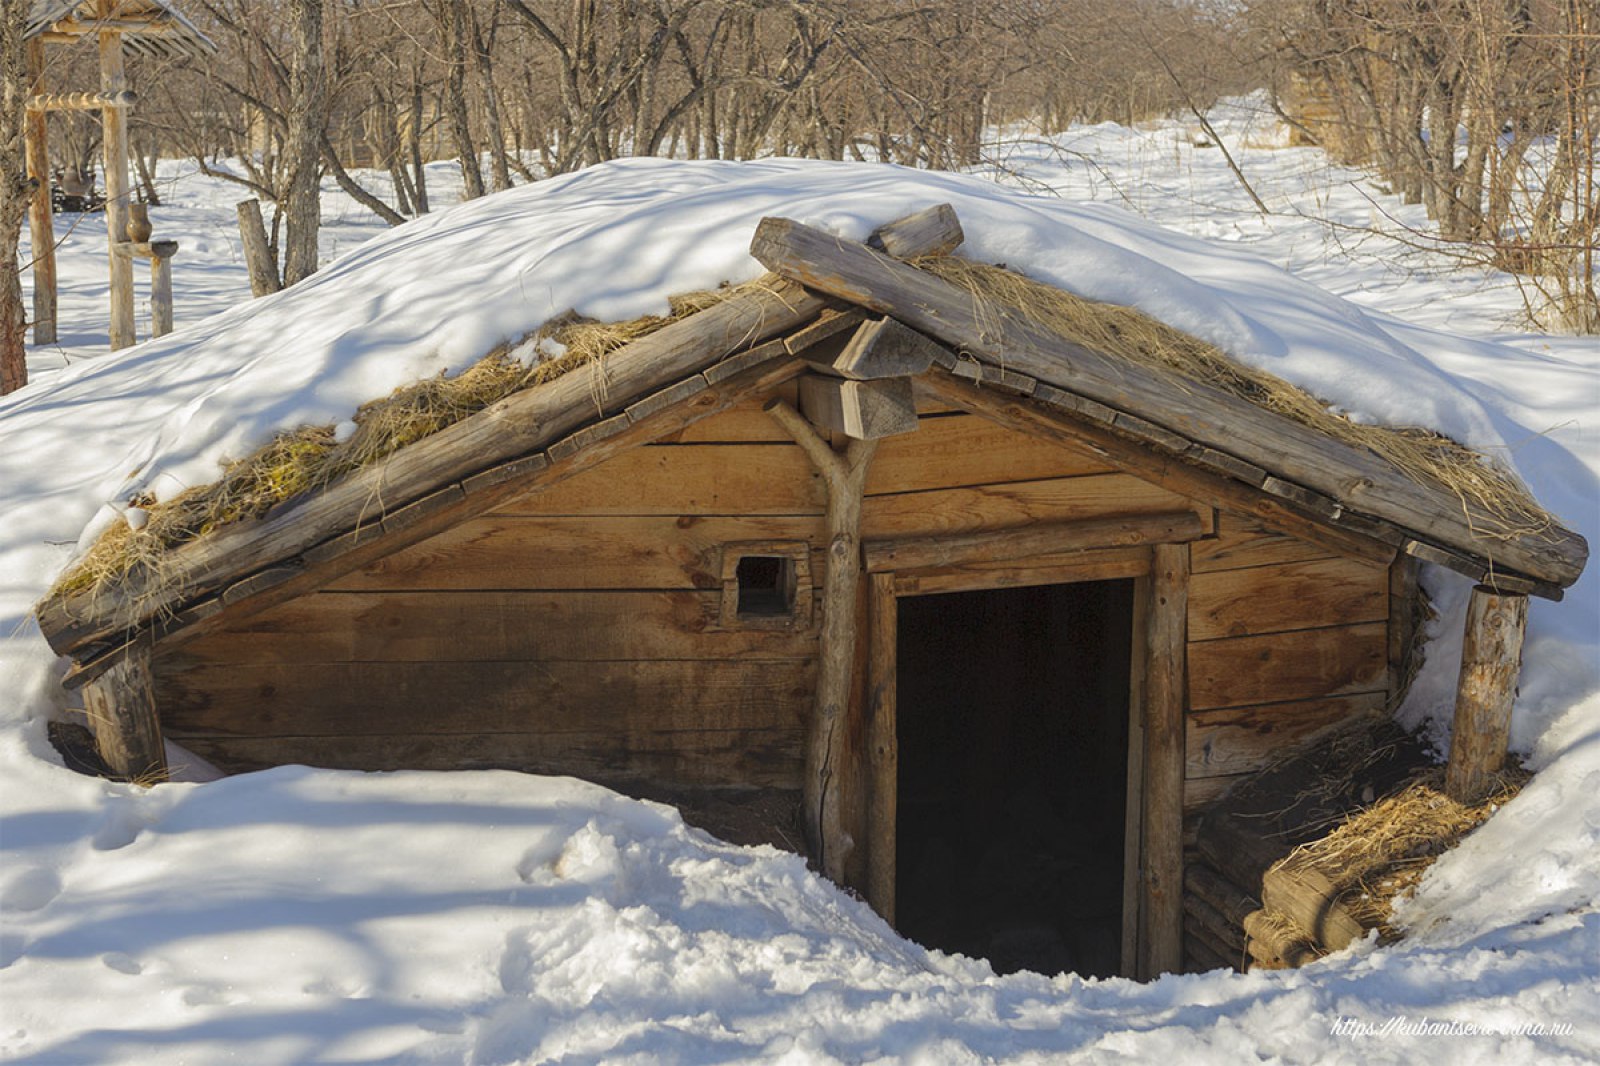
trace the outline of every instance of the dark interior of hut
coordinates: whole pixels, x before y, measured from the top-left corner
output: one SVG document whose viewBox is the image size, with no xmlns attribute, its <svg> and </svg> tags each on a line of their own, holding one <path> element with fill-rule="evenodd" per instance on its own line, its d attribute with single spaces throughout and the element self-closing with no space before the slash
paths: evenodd
<svg viewBox="0 0 1600 1066">
<path fill-rule="evenodd" d="M 1000 974 L 1022 970 L 1102 976 L 1118 973 L 1120 955 L 1133 582 L 1122 580 L 907 597 L 899 600 L 898 725 L 897 925 L 905 935 L 927 946 L 987 959 Z"/>
</svg>

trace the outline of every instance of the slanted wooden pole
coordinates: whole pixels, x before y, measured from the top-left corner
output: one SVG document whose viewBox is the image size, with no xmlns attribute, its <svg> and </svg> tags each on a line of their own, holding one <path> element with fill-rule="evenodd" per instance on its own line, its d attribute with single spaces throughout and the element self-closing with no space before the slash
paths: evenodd
<svg viewBox="0 0 1600 1066">
<path fill-rule="evenodd" d="M 86 710 L 100 756 L 119 778 L 142 784 L 153 784 L 166 779 L 167 771 L 163 740 L 156 711 L 150 662 L 151 647 L 147 637 L 133 647 L 124 658 L 85 685 L 83 689 Z"/>
<path fill-rule="evenodd" d="M 843 453 L 837 452 L 790 404 L 776 399 L 765 409 L 797 442 L 825 481 L 827 492 L 827 565 L 823 588 L 818 675 L 811 722 L 808 729 L 802 796 L 804 830 L 813 860 L 828 878 L 844 884 L 846 861 L 862 828 L 851 824 L 843 803 L 848 781 L 860 770 L 858 752 L 851 752 L 848 714 L 856 653 L 857 598 L 864 569 L 861 548 L 862 499 L 867 470 L 877 445 L 875 440 L 851 440 Z"/>
<path fill-rule="evenodd" d="M 115 350 L 136 344 L 132 263 L 129 257 L 117 254 L 116 245 L 127 240 L 128 205 L 130 194 L 127 129 L 128 108 L 112 107 L 102 110 L 103 155 L 106 191 L 106 212 L 109 242 L 110 300 L 110 347 Z M 99 51 L 102 91 L 109 95 L 127 91 L 121 32 L 112 30 L 99 33 Z M 102 0 L 102 14 L 111 18 L 116 6 L 115 0 Z"/>
<path fill-rule="evenodd" d="M 1183 942 L 1183 857 L 1182 830 L 1185 753 L 1186 655 L 1186 615 L 1190 565 L 1188 544 L 1154 545 L 1146 618 L 1142 831 L 1143 851 L 1141 978 L 1181 970 Z"/>
<path fill-rule="evenodd" d="M 1493 788 L 1495 776 L 1503 766 L 1508 744 L 1511 713 L 1521 661 L 1528 607 L 1526 595 L 1501 593 L 1482 585 L 1474 587 L 1468 605 L 1450 751 L 1446 771 L 1446 793 L 1461 803 L 1475 803 Z"/>
<path fill-rule="evenodd" d="M 33 339 L 35 344 L 55 343 L 57 336 L 57 273 L 53 231 L 52 180 L 50 169 L 48 138 L 48 117 L 45 111 L 28 111 L 25 138 L 27 172 L 37 183 L 30 203 L 29 218 L 30 238 L 33 263 Z M 36 37 L 28 42 L 27 54 L 33 94 L 43 91 L 45 62 L 44 43 Z"/>
</svg>

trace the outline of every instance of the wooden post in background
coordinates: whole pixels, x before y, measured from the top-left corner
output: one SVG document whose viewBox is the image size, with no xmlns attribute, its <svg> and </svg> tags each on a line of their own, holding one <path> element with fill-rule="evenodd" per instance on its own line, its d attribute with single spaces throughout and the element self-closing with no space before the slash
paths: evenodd
<svg viewBox="0 0 1600 1066">
<path fill-rule="evenodd" d="M 33 279 L 33 339 L 35 344 L 55 343 L 57 336 L 57 277 L 53 227 L 52 184 L 48 139 L 48 115 L 46 111 L 29 109 L 26 118 L 26 159 L 28 175 L 38 182 L 30 204 L 29 221 Z M 32 95 L 42 95 L 45 90 L 45 43 L 37 36 L 26 43 Z"/>
<path fill-rule="evenodd" d="M 101 110 L 103 126 L 103 152 L 108 236 L 111 246 L 108 250 L 110 277 L 110 347 L 115 350 L 136 344 L 132 263 L 130 256 L 118 255 L 115 245 L 126 241 L 130 189 L 128 163 L 127 108 L 107 107 Z M 103 29 L 99 34 L 99 51 L 102 92 L 119 93 L 127 90 L 121 32 Z M 116 0 L 102 0 L 102 15 L 109 18 L 115 14 Z"/>
<path fill-rule="evenodd" d="M 1187 544 L 1154 546 L 1145 648 L 1146 675 L 1143 744 L 1143 865 L 1141 978 L 1147 979 L 1181 970 L 1183 937 L 1183 790 L 1185 770 L 1186 627 L 1189 574 L 1189 548 Z"/>
<path fill-rule="evenodd" d="M 1446 794 L 1465 804 L 1475 803 L 1493 788 L 1495 776 L 1504 765 L 1527 617 L 1527 596 L 1519 594 L 1503 594 L 1483 585 L 1473 588 L 1467 612 L 1450 750 L 1446 773 Z"/>
<path fill-rule="evenodd" d="M 170 333 L 173 328 L 173 305 L 171 267 L 171 260 L 178 246 L 176 241 L 154 241 L 150 243 L 151 253 L 151 337 L 159 337 Z"/>
</svg>

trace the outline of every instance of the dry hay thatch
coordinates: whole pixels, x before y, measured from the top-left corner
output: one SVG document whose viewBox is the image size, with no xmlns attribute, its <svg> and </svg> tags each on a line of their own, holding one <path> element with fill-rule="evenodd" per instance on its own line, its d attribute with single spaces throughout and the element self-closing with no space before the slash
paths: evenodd
<svg viewBox="0 0 1600 1066">
<path fill-rule="evenodd" d="M 1366 929 L 1377 929 L 1383 942 L 1393 941 L 1402 935 L 1391 923 L 1395 901 L 1413 893 L 1427 867 L 1519 792 L 1531 775 L 1516 766 L 1501 772 L 1494 792 L 1475 804 L 1464 804 L 1443 793 L 1444 769 L 1432 767 L 1417 774 L 1404 786 L 1354 814 L 1323 837 L 1298 847 L 1278 865 L 1299 872 L 1314 871 L 1341 889 L 1339 904 Z"/>
<path fill-rule="evenodd" d="M 1130 308 L 1087 300 L 998 266 L 980 264 L 954 255 L 917 258 L 914 264 L 973 295 L 981 320 L 984 305 L 1015 309 L 1059 335 L 1088 348 L 1223 391 L 1350 444 L 1372 451 L 1417 483 L 1443 485 L 1456 495 L 1469 515 L 1476 511 L 1476 533 L 1489 538 L 1510 539 L 1551 530 L 1556 523 L 1518 479 L 1479 453 L 1431 430 L 1359 424 L 1337 414 L 1311 394 L 1270 374 L 1232 360 L 1218 348 Z"/>
<path fill-rule="evenodd" d="M 138 529 L 126 522 L 114 523 L 58 581 L 51 594 L 100 591 L 139 573 L 160 578 L 163 561 L 170 550 L 225 526 L 265 514 L 279 504 L 324 487 L 348 473 L 378 461 L 405 446 L 432 435 L 514 393 L 597 362 L 601 356 L 762 282 L 672 296 L 669 313 L 608 324 L 564 314 L 515 342 L 502 345 L 457 376 L 425 379 L 363 406 L 354 416 L 355 431 L 340 442 L 333 426 L 302 427 L 282 433 L 250 456 L 227 465 L 220 479 L 159 503 L 147 497 L 131 501 L 145 519 Z M 540 362 L 517 358 L 518 352 L 551 353 Z"/>
</svg>

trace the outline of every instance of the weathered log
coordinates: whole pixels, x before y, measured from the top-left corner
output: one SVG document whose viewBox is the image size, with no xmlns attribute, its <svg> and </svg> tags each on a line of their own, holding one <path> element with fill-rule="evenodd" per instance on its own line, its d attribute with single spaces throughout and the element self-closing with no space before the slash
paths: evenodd
<svg viewBox="0 0 1600 1066">
<path fill-rule="evenodd" d="M 1526 625 L 1528 605 L 1526 595 L 1500 594 L 1481 585 L 1472 590 L 1468 607 L 1446 777 L 1446 793 L 1452 798 L 1467 805 L 1478 801 L 1493 788 L 1495 776 L 1504 765 Z"/>
<path fill-rule="evenodd" d="M 1156 423 L 1182 437 L 1238 457 L 1354 510 L 1377 517 L 1544 581 L 1567 586 L 1580 575 L 1589 549 L 1581 536 L 1559 527 L 1542 528 L 1536 536 L 1486 537 L 1504 525 L 1479 505 L 1466 502 L 1444 486 L 1418 483 L 1373 453 L 1267 411 L 1244 399 L 1196 381 L 1180 380 L 1065 340 L 1020 313 L 991 303 L 978 307 L 969 293 L 867 247 L 785 219 L 767 218 L 758 226 L 751 253 L 774 272 L 853 303 L 894 317 L 963 351 Z"/>
<path fill-rule="evenodd" d="M 259 200 L 252 198 L 235 204 L 244 256 L 254 298 L 281 291 L 281 283 L 276 263 L 271 251 L 264 224 Z"/>
<path fill-rule="evenodd" d="M 161 732 L 157 717 L 150 663 L 151 644 L 141 638 L 118 663 L 84 686 L 85 707 L 101 758 L 119 778 L 142 784 L 153 784 L 165 779 L 167 769 Z"/>
<path fill-rule="evenodd" d="M 1241 928 L 1246 915 L 1260 908 L 1260 901 L 1249 892 L 1218 874 L 1205 863 L 1191 861 L 1185 868 L 1185 888 L 1192 895 L 1208 904 L 1230 924 Z"/>
<path fill-rule="evenodd" d="M 57 336 L 57 281 L 47 114 L 42 111 L 29 111 L 25 131 L 25 153 L 28 176 L 35 181 L 29 208 L 29 226 L 33 276 L 33 338 L 35 344 L 55 343 Z M 35 38 L 26 45 L 32 93 L 40 94 L 44 88 L 45 66 L 43 42 Z"/>
<path fill-rule="evenodd" d="M 1026 527 L 960 535 L 917 536 L 867 541 L 864 552 L 868 572 L 965 565 L 1085 550 L 1185 542 L 1205 535 L 1205 525 L 1191 510 L 1169 514 L 1034 524 Z"/>
<path fill-rule="evenodd" d="M 1307 862 L 1298 861 L 1296 855 L 1292 855 L 1268 871 L 1263 878 L 1261 896 L 1263 908 L 1288 918 L 1328 950 L 1338 950 L 1366 935 L 1366 927 L 1350 913 L 1343 900 L 1346 895 L 1359 890 L 1359 871 L 1343 876 Z"/>
<path fill-rule="evenodd" d="M 1265 910 L 1257 910 L 1246 916 L 1243 928 L 1247 936 L 1246 949 L 1253 960 L 1267 968 L 1297 968 L 1315 960 L 1324 954 L 1305 933 L 1284 917 Z"/>
<path fill-rule="evenodd" d="M 1197 841 L 1198 851 L 1224 879 L 1254 896 L 1259 897 L 1263 875 L 1290 850 L 1287 845 L 1266 839 L 1259 832 L 1247 827 L 1241 827 L 1231 816 L 1208 814 Z"/>
<path fill-rule="evenodd" d="M 109 341 L 111 349 L 116 350 L 136 344 L 132 264 L 129 259 L 116 253 L 115 246 L 127 240 L 128 206 L 131 196 L 128 165 L 127 107 L 112 107 L 102 111 L 103 166 L 106 191 L 105 211 L 110 245 L 109 261 L 110 275 L 109 293 L 110 307 Z M 107 94 L 118 94 L 127 91 L 121 32 L 103 30 L 99 35 L 99 54 L 102 91 Z"/>
<path fill-rule="evenodd" d="M 164 336 L 173 330 L 173 304 L 171 254 L 151 256 L 151 337 Z"/>
<path fill-rule="evenodd" d="M 1214 943 L 1232 950 L 1232 958 L 1238 958 L 1244 954 L 1245 938 L 1241 923 L 1230 922 L 1220 911 L 1193 893 L 1185 892 L 1183 898 L 1185 917 L 1185 932 L 1199 932 Z"/>
<path fill-rule="evenodd" d="M 874 440 L 914 431 L 918 424 L 911 378 L 890 378 L 866 381 L 850 380 L 810 374 L 800 380 L 800 409 L 811 423 L 821 429 L 859 440 Z"/>
<path fill-rule="evenodd" d="M 1145 727 L 1143 731 L 1144 808 L 1143 813 L 1144 894 L 1141 910 L 1144 922 L 1142 975 L 1148 979 L 1181 966 L 1183 927 L 1183 815 L 1186 618 L 1189 565 L 1188 546 L 1163 544 L 1154 547 L 1146 637 Z"/>
<path fill-rule="evenodd" d="M 864 484 L 877 441 L 852 439 L 844 453 L 836 452 L 796 410 L 780 399 L 765 407 L 802 448 L 827 485 L 827 566 L 823 584 L 818 676 L 812 717 L 808 725 L 802 801 L 802 818 L 811 855 L 826 877 L 844 884 L 845 864 L 856 842 L 844 810 L 843 791 L 852 764 L 847 717 L 856 651 L 856 605 L 863 570 L 860 531 Z"/>
<path fill-rule="evenodd" d="M 1184 940 L 1185 970 L 1189 972 L 1204 972 L 1221 969 L 1238 969 L 1237 965 L 1228 961 L 1219 947 L 1207 941 L 1193 932 L 1186 932 Z"/>
<path fill-rule="evenodd" d="M 894 257 L 904 259 L 927 255 L 940 255 L 952 253 L 964 241 L 964 234 L 953 207 L 948 204 L 939 204 L 904 217 L 879 228 L 868 239 L 868 246 Z"/>
</svg>

